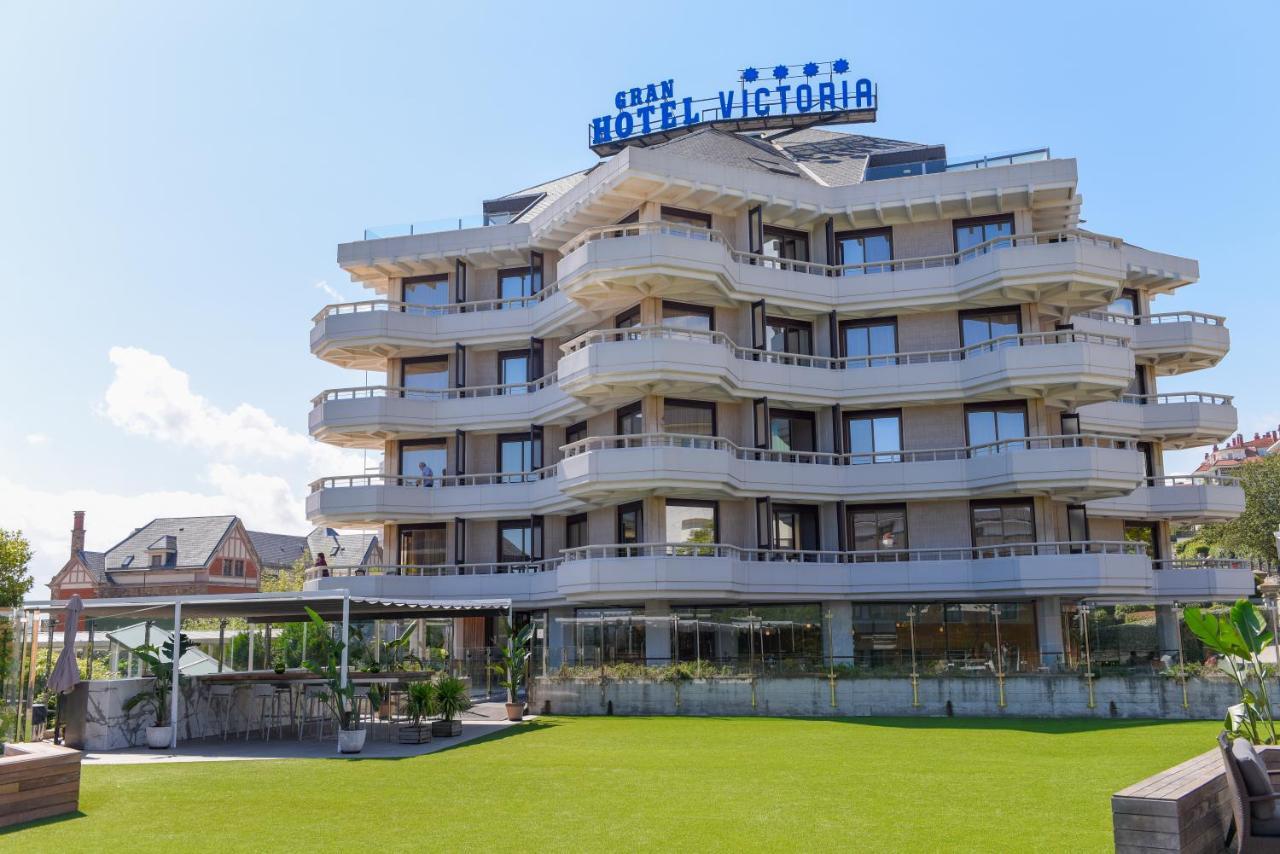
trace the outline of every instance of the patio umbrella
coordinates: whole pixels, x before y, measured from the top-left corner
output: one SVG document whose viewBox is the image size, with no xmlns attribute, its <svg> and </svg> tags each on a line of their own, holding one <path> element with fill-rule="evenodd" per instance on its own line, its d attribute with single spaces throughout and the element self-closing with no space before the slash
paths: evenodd
<svg viewBox="0 0 1280 854">
<path fill-rule="evenodd" d="M 78 627 L 79 617 L 83 609 L 82 601 L 78 595 L 72 595 L 64 610 L 64 642 L 56 663 L 48 678 L 47 689 L 58 694 L 69 692 L 80 681 L 78 665 L 75 652 L 75 644 Z"/>
</svg>

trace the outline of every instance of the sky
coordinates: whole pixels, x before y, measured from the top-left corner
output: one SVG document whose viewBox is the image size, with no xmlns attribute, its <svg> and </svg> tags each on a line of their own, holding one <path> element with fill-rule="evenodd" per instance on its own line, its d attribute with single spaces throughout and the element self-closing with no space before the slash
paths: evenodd
<svg viewBox="0 0 1280 854">
<path fill-rule="evenodd" d="M 978 5 L 912 3 L 490 3 L 0 2 L 0 101 L 7 116 L 0 138 L 0 528 L 22 529 L 37 549 L 32 569 L 41 585 L 66 561 L 72 510 L 87 510 L 88 547 L 103 550 L 158 515 L 237 513 L 254 529 L 304 533 L 303 498 L 315 476 L 359 472 L 371 459 L 318 445 L 305 435 L 310 398 L 325 388 L 363 384 L 363 376 L 321 363 L 307 349 L 312 315 L 326 304 L 365 296 L 335 264 L 336 244 L 358 239 L 366 226 L 478 214 L 480 201 L 591 165 L 586 136 L 590 118 L 609 111 L 615 90 L 673 77 L 679 94 L 711 95 L 735 81 L 738 68 L 844 59 L 879 85 L 879 120 L 859 132 L 946 146 L 953 158 L 1047 145 L 1057 157 L 1076 157 L 1087 228 L 1200 261 L 1201 282 L 1155 302 L 1156 310 L 1196 310 L 1227 315 L 1233 350 L 1217 369 L 1161 380 L 1160 391 L 1195 390 L 1235 394 L 1244 433 L 1280 425 L 1276 383 L 1274 249 L 1280 221 L 1276 157 L 1277 4 L 1105 3 Z M 1169 454 L 1167 472 L 1190 471 L 1204 452 Z"/>
</svg>

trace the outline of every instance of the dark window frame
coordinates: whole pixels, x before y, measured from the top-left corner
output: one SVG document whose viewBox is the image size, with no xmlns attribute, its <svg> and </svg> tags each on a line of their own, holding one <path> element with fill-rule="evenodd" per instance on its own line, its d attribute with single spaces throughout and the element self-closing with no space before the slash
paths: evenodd
<svg viewBox="0 0 1280 854">
<path fill-rule="evenodd" d="M 1024 437 L 1001 437 L 997 435 L 995 441 L 999 442 L 1006 438 L 1010 439 L 1021 438 L 1031 439 L 1031 427 L 1029 409 L 1026 400 L 1005 400 L 1001 401 L 978 402 L 966 404 L 964 410 L 965 447 L 970 447 L 974 444 L 970 433 L 969 416 L 971 412 L 986 411 L 1000 412 L 1018 410 L 1023 415 L 1024 423 Z M 998 419 L 994 422 L 998 425 Z"/>
<path fill-rule="evenodd" d="M 533 534 L 533 519 L 528 518 L 496 520 L 496 549 L 495 553 L 496 563 L 520 563 L 531 562 L 535 559 L 532 553 L 534 549 Z M 506 529 L 522 528 L 529 531 L 529 553 L 524 558 L 513 561 L 507 561 L 503 559 L 503 545 L 504 541 L 503 534 Z"/>
<path fill-rule="evenodd" d="M 858 504 L 846 504 L 844 509 L 846 517 L 844 521 L 847 531 L 849 551 L 858 551 L 855 532 L 854 515 L 858 512 L 901 512 L 903 523 L 902 533 L 903 545 L 890 549 L 883 549 L 877 548 L 873 551 L 898 551 L 910 549 L 909 520 L 906 502 L 888 502 L 886 503 Z"/>
<path fill-rule="evenodd" d="M 799 515 L 811 516 L 814 522 L 815 548 L 809 549 L 799 542 L 791 551 L 822 551 L 822 514 L 820 505 L 797 502 L 782 502 L 778 503 L 770 502 L 769 507 L 770 515 L 769 519 L 771 548 L 775 550 L 785 550 L 779 545 L 778 518 L 779 513 L 795 513 Z M 802 536 L 802 526 L 797 526 L 797 535 Z"/>
<path fill-rule="evenodd" d="M 438 448 L 445 451 L 446 471 L 448 467 L 449 456 L 447 439 L 441 438 L 429 438 L 427 439 L 409 439 L 401 440 L 397 443 L 396 456 L 397 463 L 396 470 L 401 477 L 420 477 L 416 474 L 403 474 L 404 462 L 403 458 L 405 450 L 416 448 Z M 434 472 L 432 476 L 437 478 L 447 476 L 442 472 Z"/>
<path fill-rule="evenodd" d="M 793 353 L 791 350 L 769 351 L 792 355 L 813 356 L 815 340 L 814 325 L 813 321 L 806 321 L 798 319 L 766 314 L 764 321 L 766 334 L 765 347 L 768 348 L 768 330 L 770 326 L 782 327 L 786 329 L 798 330 L 807 332 L 809 345 L 808 352 Z"/>
<path fill-rule="evenodd" d="M 841 358 L 850 358 L 845 330 L 855 328 L 869 328 L 884 326 L 891 326 L 893 330 L 894 347 L 892 353 L 899 353 L 899 327 L 897 315 L 886 318 L 858 318 L 841 320 L 838 325 L 838 339 Z M 888 355 L 878 356 L 871 354 L 870 358 L 881 358 L 886 360 L 884 364 L 897 364 L 897 359 Z"/>
<path fill-rule="evenodd" d="M 715 307 L 679 301 L 663 299 L 661 304 L 662 318 L 665 324 L 666 316 L 666 309 L 670 307 L 680 311 L 707 317 L 709 321 L 709 331 L 716 332 Z"/>
<path fill-rule="evenodd" d="M 772 447 L 772 421 L 780 416 L 790 419 L 807 420 L 812 428 L 812 451 L 778 451 L 782 453 L 809 453 L 816 452 L 818 443 L 817 413 L 805 410 L 768 407 L 768 430 L 766 440 L 767 444 L 765 450 L 776 451 Z"/>
<path fill-rule="evenodd" d="M 505 443 L 523 442 L 528 444 L 530 469 L 533 469 L 534 443 L 532 431 L 500 433 L 496 435 L 496 456 L 497 474 L 504 475 L 511 475 L 522 474 L 527 470 L 523 469 L 519 472 L 508 472 L 503 469 L 503 447 Z M 524 482 L 522 478 L 508 482 Z"/>
<path fill-rule="evenodd" d="M 534 264 L 528 264 L 498 269 L 496 278 L 497 290 L 496 300 L 508 299 L 529 299 L 538 293 L 534 288 L 535 283 Z M 518 297 L 505 297 L 502 293 L 502 284 L 504 277 L 517 274 L 528 277 L 530 293 L 522 294 Z"/>
<path fill-rule="evenodd" d="M 447 272 L 427 275 L 407 277 L 401 279 L 400 295 L 402 303 L 409 304 L 406 295 L 407 288 L 412 285 L 431 283 L 446 283 L 446 301 L 441 305 L 448 305 L 452 296 L 450 285 L 450 276 Z"/>
<path fill-rule="evenodd" d="M 870 454 L 873 464 L 876 457 L 882 456 L 897 455 L 900 463 L 905 450 L 904 426 L 901 408 L 885 408 L 881 409 L 842 411 L 841 416 L 842 440 L 845 447 L 845 453 L 851 455 L 863 453 L 859 451 L 855 452 L 852 448 L 850 440 L 849 425 L 850 421 L 889 417 L 896 417 L 898 426 L 898 449 L 881 452 L 873 448 Z"/>
<path fill-rule="evenodd" d="M 886 237 L 889 245 L 889 261 L 883 262 L 865 262 L 869 265 L 871 264 L 890 263 L 895 257 L 893 230 L 891 226 L 841 231 L 834 234 L 834 246 L 838 257 L 833 261 L 827 261 L 832 266 L 845 266 L 843 241 L 857 239 L 863 240 L 873 237 Z"/>
<path fill-rule="evenodd" d="M 713 511 L 713 536 L 712 543 L 718 543 L 721 531 L 720 518 L 720 502 L 717 500 L 695 499 L 668 498 L 664 500 L 664 525 L 666 520 L 665 509 L 674 506 L 678 507 L 709 508 Z M 674 541 L 667 530 L 665 540 L 670 543 Z"/>
<path fill-rule="evenodd" d="M 623 528 L 622 519 L 624 515 L 633 511 L 637 512 L 636 543 L 643 543 L 645 534 L 644 529 L 644 503 L 642 499 L 618 505 L 615 514 L 615 542 L 621 545 L 628 545 L 632 543 L 624 543 L 622 535 Z"/>
<path fill-rule="evenodd" d="M 711 422 L 712 428 L 711 437 L 718 437 L 718 408 L 715 402 L 680 398 L 671 398 L 663 397 L 663 404 L 664 415 L 663 422 L 666 427 L 666 409 L 671 403 L 693 409 L 709 410 L 711 414 Z"/>
<path fill-rule="evenodd" d="M 1039 542 L 1039 532 L 1036 517 L 1035 503 L 1033 498 L 1007 498 L 1003 499 L 986 499 L 969 501 L 971 548 L 994 548 L 998 546 L 977 546 L 978 534 L 974 510 L 993 507 L 1020 507 L 1025 506 L 1030 508 L 1031 538 L 1025 545 L 1034 545 Z M 1004 545 L 1023 545 L 1025 544 L 1000 544 Z"/>
<path fill-rule="evenodd" d="M 1003 222 L 1008 222 L 1010 226 L 1010 234 L 1008 239 L 1012 240 L 1016 235 L 1016 223 L 1013 214 L 997 214 L 952 220 L 953 253 L 962 251 L 958 245 L 958 229 L 968 228 Z M 970 251 L 971 247 L 964 251 Z"/>
<path fill-rule="evenodd" d="M 637 304 L 616 314 L 614 318 L 614 329 L 620 329 L 642 325 L 641 320 L 641 304 Z M 631 323 L 634 318 L 635 323 Z"/>
<path fill-rule="evenodd" d="M 643 411 L 642 400 L 638 400 L 618 408 L 615 412 L 615 435 L 621 436 L 628 435 L 638 435 L 630 433 L 624 433 L 622 429 L 622 421 L 633 414 L 640 414 L 643 428 Z"/>
<path fill-rule="evenodd" d="M 695 220 L 701 224 L 701 227 L 712 230 L 712 214 L 704 212 L 664 205 L 660 206 L 659 215 L 660 220 L 665 220 L 668 215 L 682 219 Z"/>
<path fill-rule="evenodd" d="M 572 444 L 589 437 L 589 428 L 587 420 L 583 420 L 567 426 L 565 430 L 565 445 Z M 577 438 L 571 438 L 571 434 L 580 430 L 582 435 Z"/>
<path fill-rule="evenodd" d="M 806 258 L 800 259 L 782 255 L 778 256 L 779 260 L 793 260 L 802 263 L 812 263 L 812 237 L 810 233 L 802 230 L 764 223 L 761 230 L 762 240 L 762 255 L 763 253 L 763 244 L 768 242 L 771 237 L 804 241 Z"/>
<path fill-rule="evenodd" d="M 396 524 L 396 540 L 398 559 L 399 564 L 405 564 L 403 534 L 409 532 L 425 530 L 440 530 L 444 532 L 444 542 L 442 551 L 443 557 L 441 565 L 448 564 L 448 541 L 447 522 L 435 522 L 433 523 Z"/>
<path fill-rule="evenodd" d="M 1015 334 L 1021 335 L 1024 331 L 1023 315 L 1020 304 L 961 310 L 957 314 L 959 338 L 961 348 L 975 345 L 982 342 L 973 342 L 973 344 L 966 344 L 964 338 L 964 323 L 966 319 L 986 316 L 998 313 L 1010 312 L 1014 313 L 1017 319 L 1017 330 Z M 992 340 L 990 332 L 984 340 Z"/>
<path fill-rule="evenodd" d="M 589 513 L 579 513 L 565 517 L 565 548 L 579 548 L 590 544 Z M 578 525 L 583 525 L 583 536 L 584 542 L 575 545 L 571 541 L 571 537 L 570 532 Z"/>
<path fill-rule="evenodd" d="M 505 374 L 504 361 L 524 357 L 526 366 L 524 383 L 532 382 L 530 376 L 533 372 L 533 357 L 532 348 L 517 349 L 498 351 L 497 356 L 497 370 L 499 385 L 507 385 Z"/>
</svg>

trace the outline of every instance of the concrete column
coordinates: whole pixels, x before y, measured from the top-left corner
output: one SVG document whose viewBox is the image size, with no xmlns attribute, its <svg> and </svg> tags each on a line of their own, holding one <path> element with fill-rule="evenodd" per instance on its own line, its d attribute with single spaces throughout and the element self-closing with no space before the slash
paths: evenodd
<svg viewBox="0 0 1280 854">
<path fill-rule="evenodd" d="M 836 664 L 852 664 L 854 649 L 852 603 L 847 601 L 829 601 L 821 603 L 824 617 L 823 656 Z"/>
<path fill-rule="evenodd" d="M 661 617 L 655 621 L 646 621 L 645 630 L 645 651 L 647 663 L 651 665 L 660 665 L 669 663 L 672 659 L 672 645 L 670 620 L 671 608 L 669 602 L 652 600 L 645 603 L 645 617 Z"/>
<path fill-rule="evenodd" d="M 1178 618 L 1171 605 L 1156 605 L 1156 624 L 1158 649 L 1158 657 L 1169 656 L 1176 663 L 1179 647 L 1178 630 L 1179 632 Z"/>
<path fill-rule="evenodd" d="M 1037 636 L 1042 665 L 1052 669 L 1057 669 L 1065 665 L 1065 648 L 1062 624 L 1062 603 L 1060 597 L 1052 596 L 1036 599 Z"/>
<path fill-rule="evenodd" d="M 547 612 L 547 640 L 548 666 L 552 671 L 563 665 L 572 665 L 575 659 L 574 628 L 573 623 L 559 623 L 558 618 L 573 618 L 575 609 L 568 607 L 559 608 L 549 608 Z"/>
<path fill-rule="evenodd" d="M 647 201 L 642 203 L 639 209 L 639 222 L 656 222 L 661 220 L 661 204 L 653 201 Z"/>
</svg>

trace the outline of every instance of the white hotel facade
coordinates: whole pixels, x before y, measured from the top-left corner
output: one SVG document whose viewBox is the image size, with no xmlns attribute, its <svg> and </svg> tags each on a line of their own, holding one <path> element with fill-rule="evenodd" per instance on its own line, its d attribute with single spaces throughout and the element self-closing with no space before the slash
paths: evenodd
<svg viewBox="0 0 1280 854">
<path fill-rule="evenodd" d="M 1231 399 L 1211 393 L 1160 394 L 1158 378 L 1216 365 L 1230 346 L 1223 318 L 1164 309 L 1198 274 L 1197 262 L 1082 229 L 1076 162 L 1041 151 L 987 161 L 949 164 L 944 148 L 815 129 L 737 134 L 704 128 L 653 147 L 630 146 L 589 169 L 484 203 L 486 226 L 366 239 L 338 247 L 339 266 L 374 293 L 368 302 L 328 306 L 315 316 L 310 348 L 317 357 L 351 369 L 385 371 L 387 386 L 328 389 L 314 398 L 309 430 L 322 442 L 383 452 L 382 473 L 327 477 L 312 484 L 306 510 L 316 525 L 380 528 L 388 564 L 310 580 L 308 586 L 428 598 L 510 597 L 516 610 L 546 621 L 547 661 L 833 657 L 860 666 L 896 661 L 912 643 L 924 659 L 968 660 L 994 645 L 996 621 L 1013 669 L 1057 665 L 1071 658 L 1079 603 L 1158 602 L 1229 600 L 1254 591 L 1250 569 L 1228 561 L 1177 562 L 1168 551 L 1170 523 L 1227 519 L 1243 509 L 1240 486 L 1219 476 L 1166 477 L 1161 451 L 1221 441 L 1237 428 Z M 495 627 L 464 620 L 460 644 L 491 645 Z"/>
</svg>

